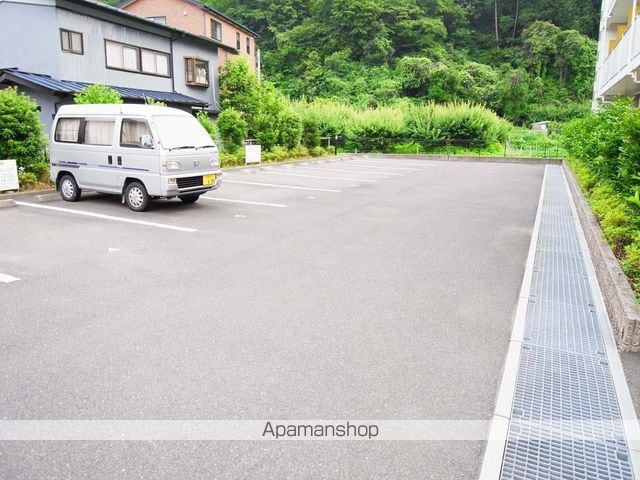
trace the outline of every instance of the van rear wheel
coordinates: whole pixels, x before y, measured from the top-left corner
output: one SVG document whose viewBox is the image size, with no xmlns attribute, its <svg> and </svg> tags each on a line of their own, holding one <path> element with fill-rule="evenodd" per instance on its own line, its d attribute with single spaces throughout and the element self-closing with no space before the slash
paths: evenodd
<svg viewBox="0 0 640 480">
<path fill-rule="evenodd" d="M 185 204 L 192 204 L 196 202 L 199 198 L 201 194 L 191 194 L 189 195 L 183 195 L 179 196 L 179 199 Z"/>
<path fill-rule="evenodd" d="M 137 212 L 145 211 L 148 207 L 150 202 L 150 198 L 144 186 L 141 182 L 134 181 L 134 182 L 129 183 L 125 189 L 125 202 L 130 209 Z"/>
<path fill-rule="evenodd" d="M 62 199 L 69 202 L 74 202 L 78 201 L 81 197 L 81 190 L 78 186 L 73 176 L 69 174 L 64 174 L 60 180 L 59 185 L 59 189 Z"/>
</svg>

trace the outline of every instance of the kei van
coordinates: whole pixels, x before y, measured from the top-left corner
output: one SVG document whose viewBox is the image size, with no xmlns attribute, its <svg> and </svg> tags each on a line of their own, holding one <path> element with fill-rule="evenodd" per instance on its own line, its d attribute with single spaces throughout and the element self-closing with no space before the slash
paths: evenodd
<svg viewBox="0 0 640 480">
<path fill-rule="evenodd" d="M 192 115 L 177 109 L 155 106 L 123 104 L 97 104 L 93 105 L 67 105 L 60 108 L 54 120 L 50 145 L 51 178 L 64 201 L 74 202 L 80 199 L 83 190 L 87 190 L 120 195 L 123 203 L 136 212 L 147 210 L 151 199 L 176 197 L 188 204 L 196 202 L 201 194 L 219 187 L 221 174 L 218 149 L 208 133 Z"/>
</svg>

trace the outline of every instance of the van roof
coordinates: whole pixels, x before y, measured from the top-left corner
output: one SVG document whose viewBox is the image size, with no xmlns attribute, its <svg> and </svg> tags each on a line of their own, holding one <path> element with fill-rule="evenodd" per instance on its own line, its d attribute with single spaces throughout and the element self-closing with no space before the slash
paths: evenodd
<svg viewBox="0 0 640 480">
<path fill-rule="evenodd" d="M 133 104 L 82 104 L 78 105 L 65 105 L 60 107 L 58 111 L 58 115 L 118 115 L 135 115 L 146 116 L 153 115 L 192 116 L 188 113 L 178 109 L 160 106 Z"/>
</svg>

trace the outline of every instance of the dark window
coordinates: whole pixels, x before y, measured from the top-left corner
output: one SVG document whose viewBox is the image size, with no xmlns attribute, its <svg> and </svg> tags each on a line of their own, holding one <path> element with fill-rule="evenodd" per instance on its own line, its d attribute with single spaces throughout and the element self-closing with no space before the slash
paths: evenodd
<svg viewBox="0 0 640 480">
<path fill-rule="evenodd" d="M 205 60 L 194 58 L 185 58 L 185 80 L 187 85 L 202 86 L 206 87 L 209 86 L 209 63 Z"/>
<path fill-rule="evenodd" d="M 81 33 L 60 29 L 61 37 L 61 46 L 62 50 L 71 53 L 78 54 L 82 55 L 84 53 L 83 48 L 83 36 Z"/>
<path fill-rule="evenodd" d="M 223 40 L 222 39 L 222 24 L 213 19 L 211 19 L 211 37 L 219 41 Z"/>
<path fill-rule="evenodd" d="M 152 137 L 151 131 L 148 124 L 145 120 L 131 119 L 123 119 L 122 122 L 120 136 L 120 145 L 124 147 L 144 148 L 142 145 L 142 140 L 143 136 Z"/>
<path fill-rule="evenodd" d="M 247 36 L 246 39 L 246 53 L 249 54 L 251 53 L 250 41 L 250 37 Z"/>
<path fill-rule="evenodd" d="M 237 50 L 241 50 L 241 36 L 239 32 L 237 32 L 236 35 L 236 48 Z"/>
</svg>

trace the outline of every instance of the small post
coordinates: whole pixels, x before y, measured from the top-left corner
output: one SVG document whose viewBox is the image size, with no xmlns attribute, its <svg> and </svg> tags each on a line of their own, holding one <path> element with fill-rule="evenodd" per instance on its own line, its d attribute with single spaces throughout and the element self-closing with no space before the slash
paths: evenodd
<svg viewBox="0 0 640 480">
<path fill-rule="evenodd" d="M 506 157 L 507 155 L 507 143 L 506 139 L 503 143 L 504 148 L 504 152 L 503 156 Z"/>
<path fill-rule="evenodd" d="M 338 135 L 335 135 L 334 153 L 337 157 L 338 151 Z"/>
</svg>

